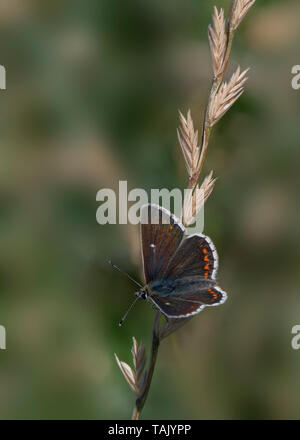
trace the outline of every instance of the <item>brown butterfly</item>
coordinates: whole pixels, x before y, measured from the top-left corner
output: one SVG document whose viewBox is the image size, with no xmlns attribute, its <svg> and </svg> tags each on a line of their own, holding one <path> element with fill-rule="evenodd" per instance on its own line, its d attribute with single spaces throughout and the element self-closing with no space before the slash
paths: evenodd
<svg viewBox="0 0 300 440">
<path fill-rule="evenodd" d="M 201 234 L 185 235 L 185 228 L 170 212 L 163 208 L 153 204 L 146 204 L 141 209 L 141 244 L 146 285 L 136 293 L 137 299 L 141 298 L 149 301 L 168 318 L 185 318 L 197 314 L 207 306 L 214 306 L 224 303 L 228 295 L 216 284 L 216 275 L 218 264 L 218 258 L 216 250 L 211 240 L 206 236 Z M 131 307 L 120 322 L 121 326 Z"/>
</svg>

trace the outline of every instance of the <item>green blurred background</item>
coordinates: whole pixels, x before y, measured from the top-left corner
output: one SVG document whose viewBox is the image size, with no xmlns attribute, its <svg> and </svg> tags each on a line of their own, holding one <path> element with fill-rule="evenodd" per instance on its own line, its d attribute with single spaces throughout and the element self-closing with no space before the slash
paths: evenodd
<svg viewBox="0 0 300 440">
<path fill-rule="evenodd" d="M 138 226 L 99 226 L 96 221 L 96 193 L 101 188 L 117 188 L 119 180 L 127 180 L 129 189 L 186 187 L 186 175 L 176 136 L 179 109 L 185 113 L 190 107 L 196 126 L 200 127 L 210 84 L 211 67 L 207 36 L 213 5 L 228 8 L 229 0 L 202 1 L 198 0 L 85 0 L 2 0 L 0 7 L 0 63 L 7 69 L 7 90 L 0 92 L 0 323 L 7 329 L 7 350 L 0 351 L 0 418 L 118 419 L 130 417 L 135 399 L 114 361 L 114 351 L 123 360 L 129 362 L 132 335 L 149 345 L 154 311 L 145 303 L 139 303 L 122 329 L 116 325 L 133 297 L 134 286 L 106 264 L 109 257 L 139 280 L 142 276 Z M 224 306 L 206 310 L 162 343 L 150 393 L 143 414 L 143 418 L 168 419 L 237 418 L 300 418 L 300 352 L 291 349 L 291 327 L 300 323 L 299 269 L 300 239 L 299 229 L 300 92 L 291 88 L 291 67 L 299 63 L 300 5 L 298 0 L 259 0 L 242 24 L 234 42 L 230 71 L 238 65 L 252 67 L 245 94 L 216 127 L 210 144 L 205 171 L 213 170 L 219 178 L 205 211 L 205 232 L 215 241 L 220 257 L 219 282 L 230 297 Z"/>
</svg>

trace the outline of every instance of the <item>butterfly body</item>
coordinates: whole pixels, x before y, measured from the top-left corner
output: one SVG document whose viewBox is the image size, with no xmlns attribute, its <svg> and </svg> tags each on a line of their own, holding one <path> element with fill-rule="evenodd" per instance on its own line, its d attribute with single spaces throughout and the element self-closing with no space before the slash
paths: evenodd
<svg viewBox="0 0 300 440">
<path fill-rule="evenodd" d="M 156 280 L 152 282 L 148 285 L 148 291 L 150 291 L 152 295 L 161 295 L 166 297 L 171 295 L 179 297 L 183 295 L 187 296 L 194 291 L 202 288 L 211 287 L 216 284 L 213 280 L 208 280 L 203 277 L 199 276 L 192 276 L 188 277 L 184 277 L 176 279 L 164 279 Z"/>
<path fill-rule="evenodd" d="M 196 234 L 188 236 L 184 235 L 185 230 L 182 224 L 171 214 L 165 209 L 149 203 L 141 208 L 141 233 L 142 251 L 146 284 L 137 295 L 141 298 L 148 300 L 159 310 L 169 318 L 184 318 L 198 313 L 206 307 L 222 304 L 227 298 L 227 294 L 218 287 L 215 279 L 218 263 L 218 257 L 214 246 L 209 238 L 201 234 Z"/>
</svg>

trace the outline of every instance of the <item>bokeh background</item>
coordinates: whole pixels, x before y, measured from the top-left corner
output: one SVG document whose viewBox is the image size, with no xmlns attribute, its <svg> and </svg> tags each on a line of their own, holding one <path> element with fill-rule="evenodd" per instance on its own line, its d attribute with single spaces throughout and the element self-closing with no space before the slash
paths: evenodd
<svg viewBox="0 0 300 440">
<path fill-rule="evenodd" d="M 154 311 L 145 303 L 139 303 L 122 329 L 116 324 L 133 298 L 134 286 L 106 264 L 109 257 L 139 280 L 142 276 L 138 226 L 100 226 L 96 221 L 96 192 L 102 188 L 117 189 L 119 180 L 127 180 L 129 189 L 186 187 L 186 175 L 176 136 L 179 109 L 185 113 L 190 107 L 196 125 L 200 128 L 210 83 L 211 69 L 207 32 L 213 5 L 228 8 L 229 1 L 172 0 L 128 1 L 96 0 L 2 0 L 0 4 L 0 63 L 7 69 L 7 90 L 0 92 L 0 323 L 7 329 L 7 350 L 0 351 L 0 418 L 42 419 L 125 419 L 131 416 L 134 399 L 114 360 L 114 351 L 123 360 L 129 362 L 132 335 L 149 346 Z M 300 5 L 298 0 L 259 0 L 242 24 L 234 42 L 229 73 L 238 65 L 252 67 L 245 94 L 216 127 L 210 145 L 205 167 L 219 178 L 205 211 L 205 232 L 215 241 L 220 257 L 219 283 L 230 294 L 227 303 L 219 308 L 205 310 L 162 344 L 150 394 L 143 413 L 143 418 L 168 419 L 223 419 L 300 418 L 300 352 L 291 349 L 291 327 L 300 323 L 299 269 L 300 241 L 299 226 L 300 92 L 291 88 L 291 67 L 299 63 Z"/>
</svg>

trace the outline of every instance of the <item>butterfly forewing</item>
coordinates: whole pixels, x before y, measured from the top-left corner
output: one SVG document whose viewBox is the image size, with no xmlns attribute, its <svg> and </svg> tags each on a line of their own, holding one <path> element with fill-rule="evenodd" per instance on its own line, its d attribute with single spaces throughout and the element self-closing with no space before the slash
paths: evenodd
<svg viewBox="0 0 300 440">
<path fill-rule="evenodd" d="M 141 207 L 141 232 L 142 250 L 145 278 L 147 284 L 154 280 L 161 278 L 163 275 L 169 262 L 183 239 L 184 231 L 183 226 L 179 223 L 175 217 L 166 210 L 156 205 L 148 204 Z"/>
<path fill-rule="evenodd" d="M 206 279 L 215 279 L 218 263 L 218 257 L 214 245 L 208 237 L 200 234 L 195 234 L 184 239 L 181 245 L 177 250 L 173 257 L 170 261 L 164 274 L 164 278 L 170 278 L 174 279 L 182 277 L 197 276 L 201 276 Z"/>
</svg>

